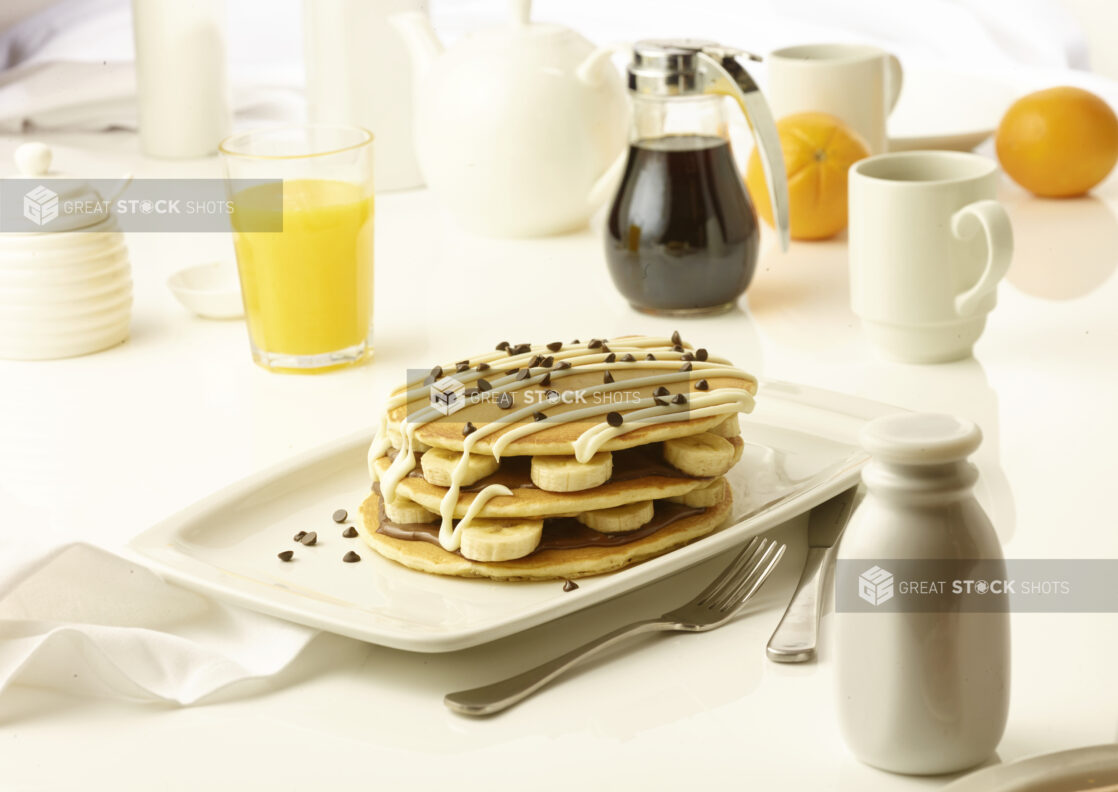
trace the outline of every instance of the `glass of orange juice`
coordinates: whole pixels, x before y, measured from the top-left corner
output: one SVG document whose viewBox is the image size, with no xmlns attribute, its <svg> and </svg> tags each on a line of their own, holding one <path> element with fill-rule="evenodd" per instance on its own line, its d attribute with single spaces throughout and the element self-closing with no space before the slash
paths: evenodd
<svg viewBox="0 0 1118 792">
<path fill-rule="evenodd" d="M 372 355 L 371 336 L 373 297 L 373 232 L 374 218 L 372 133 L 358 127 L 313 125 L 285 127 L 235 134 L 219 146 L 231 195 L 234 244 L 253 359 L 267 370 L 291 373 L 319 373 L 359 363 Z"/>
</svg>

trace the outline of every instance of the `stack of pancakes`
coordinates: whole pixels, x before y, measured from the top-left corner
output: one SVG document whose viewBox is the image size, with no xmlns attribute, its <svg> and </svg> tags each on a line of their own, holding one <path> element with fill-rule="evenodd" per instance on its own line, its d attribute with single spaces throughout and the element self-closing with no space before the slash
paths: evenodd
<svg viewBox="0 0 1118 792">
<path fill-rule="evenodd" d="M 377 553 L 412 568 L 430 573 L 509 580 L 568 579 L 611 571 L 664 553 L 717 529 L 730 515 L 731 493 L 724 476 L 742 455 L 737 413 L 751 411 L 757 380 L 703 349 L 695 349 L 675 334 L 670 339 L 639 336 L 541 344 L 498 344 L 495 351 L 434 369 L 393 392 L 368 458 L 374 488 L 361 507 L 360 534 Z"/>
</svg>

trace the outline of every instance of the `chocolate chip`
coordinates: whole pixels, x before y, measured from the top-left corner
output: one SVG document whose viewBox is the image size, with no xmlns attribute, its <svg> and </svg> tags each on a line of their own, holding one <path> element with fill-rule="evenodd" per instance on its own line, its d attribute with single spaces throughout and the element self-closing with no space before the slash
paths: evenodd
<svg viewBox="0 0 1118 792">
<path fill-rule="evenodd" d="M 353 563 L 358 562 L 362 559 L 358 554 L 352 551 L 348 551 L 342 558 L 343 562 L 348 563 Z"/>
<path fill-rule="evenodd" d="M 621 361 L 626 362 L 635 362 L 635 357 L 631 354 L 627 353 L 620 358 Z"/>
<path fill-rule="evenodd" d="M 554 356 L 548 356 L 543 358 L 539 365 L 544 367 L 549 368 L 554 364 Z"/>
<path fill-rule="evenodd" d="M 312 546 L 316 544 L 317 540 L 317 533 L 312 531 L 306 534 L 303 538 L 299 540 L 302 545 L 308 546 Z"/>
<path fill-rule="evenodd" d="M 537 367 L 541 365 L 543 358 L 541 355 L 537 354 L 532 358 L 528 364 L 529 368 L 533 367 Z"/>
<path fill-rule="evenodd" d="M 280 560 L 284 562 L 288 562 L 292 560 L 294 555 L 294 551 L 290 550 L 285 550 L 278 553 L 277 556 Z"/>
<path fill-rule="evenodd" d="M 560 361 L 556 367 L 557 370 L 563 370 L 571 368 L 572 364 L 568 361 L 564 360 L 565 361 Z"/>
<path fill-rule="evenodd" d="M 544 396 L 549 402 L 556 403 L 560 400 L 560 395 L 558 391 L 550 389 L 544 392 Z"/>
<path fill-rule="evenodd" d="M 681 360 L 690 361 L 695 359 L 694 355 L 690 352 L 686 352 L 681 355 Z"/>
<path fill-rule="evenodd" d="M 692 364 L 689 362 L 684 362 L 681 366 L 679 370 L 685 372 L 692 370 Z"/>
<path fill-rule="evenodd" d="M 574 581 L 570 580 L 565 580 L 563 587 L 563 592 L 570 592 L 578 589 L 579 587 Z"/>
<path fill-rule="evenodd" d="M 683 347 L 680 345 L 675 345 L 672 349 L 674 352 L 681 353 L 685 351 Z"/>
<path fill-rule="evenodd" d="M 338 509 L 332 513 L 332 518 L 335 523 L 343 523 L 347 520 L 348 516 L 348 512 L 344 509 Z"/>
<path fill-rule="evenodd" d="M 606 414 L 606 420 L 609 425 L 613 427 L 619 427 L 623 422 L 623 416 L 618 412 L 612 411 Z"/>
<path fill-rule="evenodd" d="M 703 379 L 695 383 L 696 390 L 705 391 L 709 390 L 709 384 L 707 380 Z"/>
<path fill-rule="evenodd" d="M 603 382 L 607 384 L 612 383 L 615 381 L 611 373 L 607 371 L 604 375 Z"/>
<path fill-rule="evenodd" d="M 547 372 L 538 384 L 541 386 L 546 386 L 550 385 L 551 381 L 551 372 Z"/>
<path fill-rule="evenodd" d="M 505 371 L 504 373 L 508 375 L 512 375 L 516 374 L 521 370 L 518 368 L 513 368 Z"/>
<path fill-rule="evenodd" d="M 617 357 L 615 353 L 611 353 L 606 356 L 605 361 L 607 363 L 612 363 L 616 361 Z"/>
<path fill-rule="evenodd" d="M 501 393 L 497 401 L 499 408 L 506 410 L 512 408 L 514 404 L 514 400 L 511 394 L 507 393 Z"/>
<path fill-rule="evenodd" d="M 571 343 L 574 345 L 580 344 L 581 343 L 579 339 L 575 338 L 577 339 L 573 339 Z"/>
<path fill-rule="evenodd" d="M 473 399 L 480 395 L 480 389 L 476 387 L 467 387 L 464 392 L 464 396 L 468 399 Z"/>
<path fill-rule="evenodd" d="M 681 345 L 681 338 L 680 334 L 678 330 L 673 332 L 671 336 L 671 340 L 674 345 Z"/>
<path fill-rule="evenodd" d="M 547 416 L 541 412 L 534 412 L 533 415 L 533 420 L 537 422 L 545 420 Z"/>
<path fill-rule="evenodd" d="M 443 375 L 443 369 L 439 366 L 433 367 L 424 381 L 425 384 L 430 384 L 440 379 Z"/>
<path fill-rule="evenodd" d="M 479 378 L 476 382 L 477 389 L 483 392 L 491 390 L 492 386 L 487 380 L 483 378 Z"/>
<path fill-rule="evenodd" d="M 307 535 L 307 531 L 298 531 L 293 537 L 293 541 L 299 542 Z"/>
<path fill-rule="evenodd" d="M 708 351 L 704 348 L 700 348 L 695 351 L 695 358 L 700 361 L 706 361 L 709 355 Z"/>
<path fill-rule="evenodd" d="M 654 391 L 654 395 L 659 396 L 665 396 L 670 395 L 670 391 L 664 386 L 660 386 Z"/>
<path fill-rule="evenodd" d="M 516 381 L 522 381 L 527 379 L 532 376 L 530 368 L 526 368 L 519 371 L 516 376 Z"/>
<path fill-rule="evenodd" d="M 596 349 L 601 347 L 604 343 L 599 339 L 594 338 L 587 345 L 587 349 Z"/>
<path fill-rule="evenodd" d="M 357 537 L 358 533 L 354 526 L 348 526 L 342 533 L 343 538 L 353 538 Z"/>
<path fill-rule="evenodd" d="M 469 435 L 476 431 L 478 428 L 468 421 L 465 425 L 462 430 L 462 434 L 464 437 Z"/>
<path fill-rule="evenodd" d="M 531 345 L 527 343 L 522 343 L 510 350 L 510 354 L 518 355 L 526 353 L 531 351 Z"/>
<path fill-rule="evenodd" d="M 603 343 L 600 349 L 602 353 L 608 353 L 611 351 L 609 347 L 604 343 Z"/>
<path fill-rule="evenodd" d="M 654 361 L 657 359 L 656 358 L 653 354 L 649 353 L 647 353 L 644 359 L 648 361 Z"/>
<path fill-rule="evenodd" d="M 509 350 L 511 344 L 507 341 L 502 341 L 496 345 L 495 349 L 499 351 Z"/>
<path fill-rule="evenodd" d="M 556 352 L 560 351 L 563 345 L 562 342 L 556 341 L 558 342 L 552 342 L 547 344 L 546 347 L 549 351 Z"/>
<path fill-rule="evenodd" d="M 654 403 L 659 406 L 665 406 L 669 403 L 664 399 L 658 396 L 654 398 Z"/>
<path fill-rule="evenodd" d="M 674 396 L 671 401 L 675 404 L 682 405 L 687 403 L 687 398 L 685 394 L 679 393 Z"/>
<path fill-rule="evenodd" d="M 490 364 L 483 362 L 477 365 L 476 369 L 478 372 L 482 372 L 486 371 L 490 369 Z"/>
</svg>

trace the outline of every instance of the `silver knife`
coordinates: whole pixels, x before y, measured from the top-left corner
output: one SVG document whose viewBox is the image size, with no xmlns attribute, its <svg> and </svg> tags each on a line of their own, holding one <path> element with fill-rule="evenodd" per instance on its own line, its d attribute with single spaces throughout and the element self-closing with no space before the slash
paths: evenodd
<svg viewBox="0 0 1118 792">
<path fill-rule="evenodd" d="M 858 486 L 854 486 L 812 509 L 809 515 L 808 536 L 808 552 L 800 579 L 784 615 L 769 641 L 766 652 L 771 661 L 784 663 L 801 663 L 813 659 L 815 655 L 825 579 L 840 537 L 857 502 Z"/>
</svg>

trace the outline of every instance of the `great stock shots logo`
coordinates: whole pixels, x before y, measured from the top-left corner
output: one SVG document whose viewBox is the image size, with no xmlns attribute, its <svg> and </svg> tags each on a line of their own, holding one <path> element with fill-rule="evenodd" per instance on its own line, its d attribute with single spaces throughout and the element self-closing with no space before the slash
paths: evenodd
<svg viewBox="0 0 1118 792">
<path fill-rule="evenodd" d="M 890 572 L 875 565 L 861 574 L 858 579 L 858 596 L 863 600 L 875 606 L 887 601 L 894 596 L 894 577 Z"/>
<path fill-rule="evenodd" d="M 37 226 L 41 226 L 56 218 L 59 213 L 59 202 L 57 193 L 44 186 L 40 185 L 25 193 L 23 200 L 23 216 Z"/>
<path fill-rule="evenodd" d="M 431 384 L 429 397 L 431 406 L 440 413 L 447 416 L 457 412 L 466 406 L 465 387 L 463 383 L 451 376 L 447 376 L 437 380 Z"/>
</svg>

